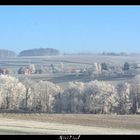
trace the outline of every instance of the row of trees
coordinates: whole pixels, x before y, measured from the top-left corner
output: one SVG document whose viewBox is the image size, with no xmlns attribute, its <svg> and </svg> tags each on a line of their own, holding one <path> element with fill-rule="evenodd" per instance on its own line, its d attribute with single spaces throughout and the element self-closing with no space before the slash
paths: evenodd
<svg viewBox="0 0 140 140">
<path fill-rule="evenodd" d="M 0 109 L 3 110 L 7 109 L 10 110 L 19 110 L 39 112 L 45 112 L 52 113 L 50 112 L 63 113 L 92 113 L 96 114 L 97 113 L 108 114 L 112 113 L 123 114 L 127 114 L 136 113 L 137 109 L 138 97 L 136 87 L 131 84 L 127 83 L 121 83 L 115 86 L 106 82 L 100 81 L 92 81 L 87 83 L 79 82 L 70 82 L 65 89 L 55 84 L 48 81 L 42 81 L 36 82 L 29 79 L 24 79 L 20 80 L 14 77 L 4 75 L 0 75 Z"/>
<path fill-rule="evenodd" d="M 92 113 L 96 114 L 97 113 L 104 114 L 113 113 L 122 114 L 126 114 L 135 113 L 137 109 L 137 105 L 136 107 L 137 101 L 137 96 L 133 91 L 133 89 L 130 84 L 126 83 L 122 83 L 117 85 L 116 87 L 110 84 L 105 83 L 107 82 L 95 81 L 94 81 L 87 83 L 78 82 L 72 83 L 74 82 L 69 83 L 68 88 L 65 89 L 64 92 L 57 96 L 57 112 L 77 113 Z"/>
<path fill-rule="evenodd" d="M 47 81 L 43 81 L 35 82 L 33 80 L 27 79 L 22 79 L 20 82 L 17 78 L 5 75 L 1 75 L 0 78 L 0 107 L 1 109 L 14 110 L 34 111 L 48 112 L 52 112 L 53 111 L 52 109 L 55 95 L 60 91 L 60 87 L 52 83 Z"/>
</svg>

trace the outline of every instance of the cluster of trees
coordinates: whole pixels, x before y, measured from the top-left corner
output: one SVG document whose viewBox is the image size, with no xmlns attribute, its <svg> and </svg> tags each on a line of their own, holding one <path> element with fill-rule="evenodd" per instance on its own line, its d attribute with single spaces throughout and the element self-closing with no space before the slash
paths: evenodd
<svg viewBox="0 0 140 140">
<path fill-rule="evenodd" d="M 54 55 L 58 55 L 59 53 L 60 52 L 56 49 L 50 48 L 41 48 L 39 49 L 34 49 L 28 50 L 24 50 L 19 53 L 19 56 L 41 56 Z"/>
<path fill-rule="evenodd" d="M 27 79 L 22 79 L 20 82 L 17 78 L 5 75 L 0 75 L 0 109 L 7 110 L 16 110 L 33 111 L 48 112 L 52 112 L 52 110 L 55 94 L 57 94 L 58 91 L 59 93 L 60 87 L 48 81 L 43 81 L 35 82 L 32 80 L 25 78 Z"/>
<path fill-rule="evenodd" d="M 97 113 L 106 114 L 114 113 L 119 114 L 127 114 L 136 113 L 138 100 L 137 88 L 131 84 L 127 83 L 121 83 L 116 86 L 107 83 L 102 81 L 92 81 L 88 83 L 78 82 L 70 82 L 65 89 L 55 84 L 48 81 L 42 81 L 36 82 L 32 80 L 26 78 L 20 80 L 14 77 L 4 75 L 0 75 L 0 109 L 3 110 L 7 109 L 8 110 L 20 110 L 27 111 L 55 113 L 90 113 L 99 114 Z"/>
<path fill-rule="evenodd" d="M 77 82 L 73 82 L 69 83 L 68 88 L 65 89 L 62 93 L 57 95 L 57 107 L 56 111 L 58 112 L 77 113 L 85 113 L 104 114 L 108 114 L 112 113 L 121 114 L 127 114 L 136 113 L 137 107 L 136 105 L 137 101 L 137 97 L 135 93 L 134 93 L 130 84 L 126 83 L 122 83 L 117 85 L 116 87 L 112 85 L 105 82 L 99 81 L 92 81 L 88 83 Z"/>
</svg>

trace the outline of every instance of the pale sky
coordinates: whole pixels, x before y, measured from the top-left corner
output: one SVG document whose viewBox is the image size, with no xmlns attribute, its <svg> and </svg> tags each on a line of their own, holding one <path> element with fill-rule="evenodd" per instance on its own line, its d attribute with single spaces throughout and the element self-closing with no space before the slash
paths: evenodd
<svg viewBox="0 0 140 140">
<path fill-rule="evenodd" d="M 0 6 L 0 49 L 7 49 L 12 50 L 18 53 L 23 50 L 37 48 L 52 48 L 60 50 L 60 52 L 65 53 L 90 52 L 97 53 L 105 51 L 106 52 L 129 52 L 127 53 L 135 52 L 140 53 L 140 6 Z"/>
</svg>

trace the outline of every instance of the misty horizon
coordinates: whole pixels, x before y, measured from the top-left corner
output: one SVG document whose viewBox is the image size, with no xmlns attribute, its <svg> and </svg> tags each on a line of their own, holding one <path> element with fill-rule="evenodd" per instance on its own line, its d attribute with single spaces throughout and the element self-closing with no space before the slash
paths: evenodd
<svg viewBox="0 0 140 140">
<path fill-rule="evenodd" d="M 89 50 L 90 51 L 86 51 L 72 52 L 61 52 L 60 50 L 56 49 L 57 50 L 58 50 L 60 54 L 112 54 L 110 53 L 114 54 L 112 53 L 117 54 L 124 54 L 128 55 L 135 54 L 140 54 L 140 52 L 121 52 L 123 51 L 118 52 L 106 51 L 97 52 L 93 52 Z M 44 47 L 40 47 L 42 48 L 35 48 L 25 49 L 27 50 L 24 49 L 20 51 L 17 52 L 17 51 L 13 49 L 12 51 L 12 49 L 0 48 L 0 52 L 2 50 L 8 51 L 11 51 L 15 53 L 17 55 L 18 55 L 23 51 L 25 51 L 37 49 L 48 49 Z M 56 48 L 52 48 L 50 49 L 54 49 Z"/>
</svg>

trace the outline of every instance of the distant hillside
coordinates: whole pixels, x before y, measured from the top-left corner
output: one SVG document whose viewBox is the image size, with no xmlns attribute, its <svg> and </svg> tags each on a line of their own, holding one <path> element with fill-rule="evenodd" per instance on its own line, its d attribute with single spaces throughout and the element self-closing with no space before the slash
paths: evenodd
<svg viewBox="0 0 140 140">
<path fill-rule="evenodd" d="M 124 52 L 117 53 L 113 52 L 102 52 L 104 53 L 99 53 L 99 55 L 103 55 L 116 56 L 128 56 L 128 54 Z"/>
<path fill-rule="evenodd" d="M 41 48 L 39 49 L 34 49 L 28 50 L 24 50 L 19 53 L 19 56 L 45 56 L 54 55 L 58 55 L 59 53 L 59 51 L 55 49 L 51 48 Z"/>
<path fill-rule="evenodd" d="M 0 49 L 0 58 L 15 57 L 16 55 L 16 53 L 12 51 L 3 49 Z"/>
</svg>

